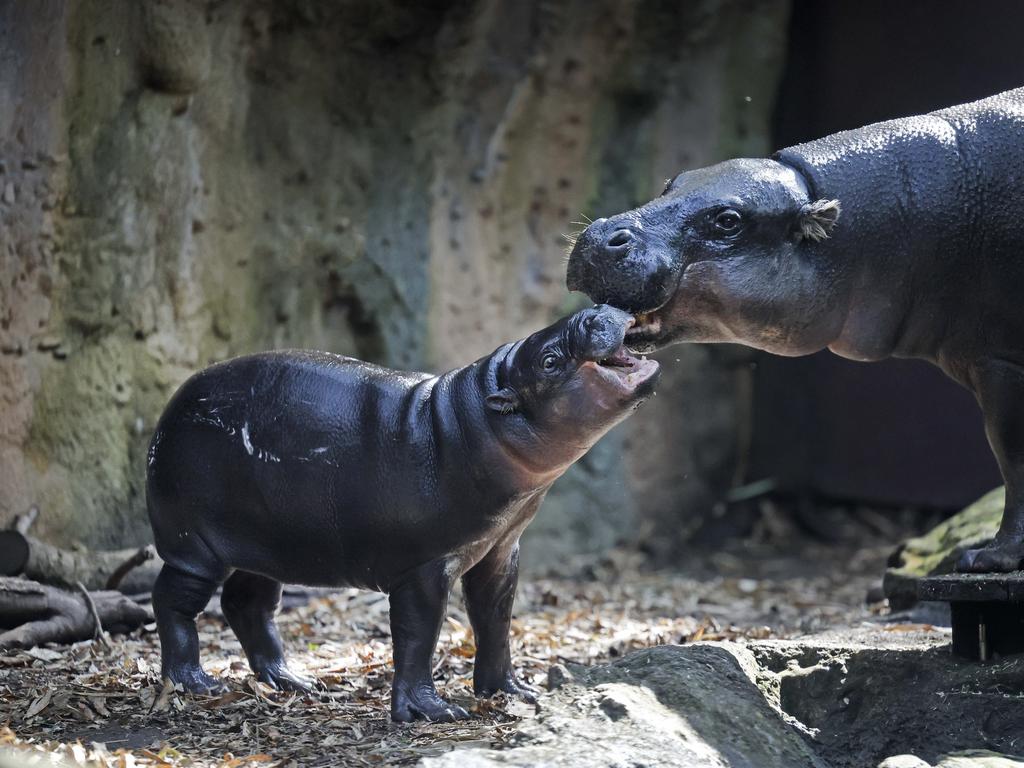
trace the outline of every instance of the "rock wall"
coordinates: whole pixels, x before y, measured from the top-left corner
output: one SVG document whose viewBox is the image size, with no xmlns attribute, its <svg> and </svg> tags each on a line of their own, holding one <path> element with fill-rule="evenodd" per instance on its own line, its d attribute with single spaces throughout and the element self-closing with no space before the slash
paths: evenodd
<svg viewBox="0 0 1024 768">
<path fill-rule="evenodd" d="M 173 389 L 199 366 L 237 354 L 274 347 L 318 347 L 402 367 L 438 370 L 472 360 L 582 304 L 563 287 L 565 237 L 584 219 L 634 206 L 657 191 L 666 175 L 725 156 L 765 154 L 768 117 L 783 48 L 787 7 L 783 1 L 709 0 L 693 3 L 640 0 L 305 1 L 95 0 L 0 0 L 0 523 L 36 503 L 42 512 L 38 531 L 55 541 L 104 546 L 146 540 L 143 456 L 156 418 Z M 534 565 L 646 535 L 667 552 L 735 474 L 745 363 L 704 347 L 670 349 L 660 395 L 562 479 L 530 532 L 524 560 Z"/>
</svg>

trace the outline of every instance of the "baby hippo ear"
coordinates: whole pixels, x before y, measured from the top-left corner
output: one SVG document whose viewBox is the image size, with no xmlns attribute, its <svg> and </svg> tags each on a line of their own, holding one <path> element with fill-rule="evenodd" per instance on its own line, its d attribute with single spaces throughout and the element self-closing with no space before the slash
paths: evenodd
<svg viewBox="0 0 1024 768">
<path fill-rule="evenodd" d="M 505 387 L 495 393 L 491 394 L 486 397 L 486 403 L 489 408 L 505 415 L 512 413 L 519 407 L 520 403 L 518 394 L 511 388 Z"/>
<path fill-rule="evenodd" d="M 823 240 L 829 237 L 837 222 L 841 211 L 841 206 L 838 200 L 828 200 L 822 199 L 804 204 L 799 210 L 794 234 L 797 241 L 808 240 L 815 242 Z"/>
</svg>

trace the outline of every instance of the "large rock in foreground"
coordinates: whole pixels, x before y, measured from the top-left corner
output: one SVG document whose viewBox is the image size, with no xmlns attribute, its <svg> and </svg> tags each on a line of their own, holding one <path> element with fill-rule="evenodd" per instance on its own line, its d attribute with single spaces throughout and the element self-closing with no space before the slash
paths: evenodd
<svg viewBox="0 0 1024 768">
<path fill-rule="evenodd" d="M 765 640 L 742 645 L 728 642 L 659 647 L 633 653 L 607 666 L 552 669 L 553 694 L 542 697 L 539 716 L 523 722 L 512 742 L 498 749 L 466 748 L 423 760 L 428 768 L 491 768 L 498 766 L 617 768 L 676 766 L 700 768 L 863 768 L 884 763 L 885 768 L 1013 768 L 1024 721 L 1020 680 L 1024 679 L 1024 654 L 980 664 L 952 658 L 947 644 L 948 634 L 931 627 L 880 623 L 846 630 L 838 640 L 820 636 L 798 640 Z"/>
<path fill-rule="evenodd" d="M 970 750 L 946 755 L 934 766 L 912 755 L 901 755 L 890 758 L 882 762 L 878 768 L 1024 768 L 1024 759 L 1007 756 L 985 750 Z"/>
<path fill-rule="evenodd" d="M 572 666 L 571 676 L 552 697 L 545 697 L 541 715 L 524 725 L 514 747 L 501 751 L 478 749 L 457 750 L 422 762 L 430 768 L 483 768 L 491 766 L 615 766 L 687 766 L 691 768 L 801 768 L 824 767 L 800 737 L 799 730 L 770 705 L 755 683 L 757 665 L 749 650 L 734 644 L 702 644 L 691 646 L 664 646 L 633 653 L 610 665 L 591 668 Z"/>
<path fill-rule="evenodd" d="M 1004 505 L 1005 489 L 999 488 L 992 491 L 922 536 L 909 539 L 900 546 L 892 557 L 884 578 L 883 589 L 893 608 L 899 610 L 912 606 L 916 601 L 917 581 L 923 577 L 953 572 L 956 561 L 964 550 L 983 546 L 993 538 L 998 528 Z"/>
</svg>

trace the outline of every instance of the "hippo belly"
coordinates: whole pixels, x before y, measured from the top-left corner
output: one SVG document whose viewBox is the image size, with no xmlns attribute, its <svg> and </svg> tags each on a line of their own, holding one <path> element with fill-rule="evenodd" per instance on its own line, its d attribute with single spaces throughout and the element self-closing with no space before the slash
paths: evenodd
<svg viewBox="0 0 1024 768">
<path fill-rule="evenodd" d="M 289 583 L 386 589 L 395 577 L 418 564 L 443 556 L 480 532 L 441 525 L 446 506 L 440 498 L 430 435 L 420 428 L 417 405 L 426 401 L 421 380 L 379 379 L 365 364 L 333 365 L 321 371 L 278 353 L 277 357 L 244 358 L 207 371 L 188 382 L 171 403 L 158 426 L 149 457 L 148 502 L 158 550 L 166 561 L 185 571 L 200 570 L 206 574 L 238 568 Z"/>
</svg>

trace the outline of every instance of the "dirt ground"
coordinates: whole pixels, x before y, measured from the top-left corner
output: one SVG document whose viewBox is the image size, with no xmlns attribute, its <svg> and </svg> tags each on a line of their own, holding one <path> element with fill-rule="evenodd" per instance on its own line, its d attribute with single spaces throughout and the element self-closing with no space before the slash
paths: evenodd
<svg viewBox="0 0 1024 768">
<path fill-rule="evenodd" d="M 39 648 L 0 657 L 0 743 L 31 753 L 58 753 L 72 764 L 114 766 L 405 765 L 460 745 L 499 746 L 510 740 L 519 723 L 536 715 L 533 706 L 507 699 L 475 700 L 471 691 L 473 640 L 459 596 L 454 594 L 439 644 L 435 676 L 440 692 L 473 712 L 473 719 L 459 724 L 392 724 L 388 718 L 391 657 L 385 595 L 351 590 L 321 595 L 282 614 L 280 624 L 296 669 L 317 676 L 327 690 L 308 696 L 278 693 L 253 681 L 237 642 L 214 609 L 200 621 L 206 669 L 230 680 L 231 692 L 217 697 L 193 697 L 161 686 L 156 628 L 150 625 L 132 635 L 62 647 Z M 713 639 L 787 638 L 825 631 L 834 639 L 878 621 L 886 606 L 865 602 L 869 589 L 876 589 L 893 542 L 878 534 L 867 544 L 824 543 L 806 536 L 793 546 L 766 545 L 755 537 L 711 555 L 689 559 L 672 570 L 646 571 L 642 555 L 618 550 L 604 557 L 567 563 L 563 574 L 523 580 L 517 599 L 512 644 L 514 661 L 530 684 L 545 689 L 549 667 L 558 662 L 598 663 L 650 645 Z M 947 630 L 919 624 L 895 626 L 942 637 Z"/>
</svg>

